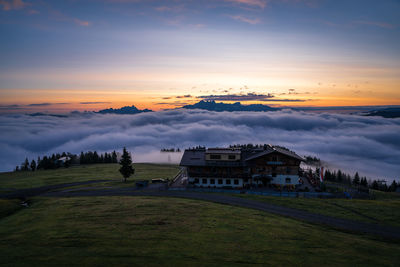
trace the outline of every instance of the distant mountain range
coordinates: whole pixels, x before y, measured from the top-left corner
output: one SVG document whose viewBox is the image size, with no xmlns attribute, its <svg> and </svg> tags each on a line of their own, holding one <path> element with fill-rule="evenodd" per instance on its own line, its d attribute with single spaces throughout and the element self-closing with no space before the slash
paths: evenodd
<svg viewBox="0 0 400 267">
<path fill-rule="evenodd" d="M 387 109 L 374 110 L 369 112 L 364 116 L 381 116 L 385 118 L 399 118 L 400 116 L 400 108 L 385 108 Z"/>
<path fill-rule="evenodd" d="M 110 108 L 108 109 L 104 109 L 97 112 L 97 113 L 104 114 L 136 114 L 146 112 L 152 112 L 152 110 L 146 109 L 141 110 L 136 108 L 133 104 L 132 106 L 127 106 L 117 109 Z"/>
<path fill-rule="evenodd" d="M 201 100 L 201 101 L 192 105 L 186 105 L 181 108 L 188 109 L 197 109 L 220 112 L 226 111 L 230 112 L 237 111 L 254 111 L 258 112 L 267 111 L 274 111 L 281 110 L 278 108 L 274 108 L 267 105 L 259 104 L 242 105 L 240 102 L 238 102 L 231 104 L 224 103 L 222 102 L 218 103 L 213 100 L 208 101 L 206 100 Z M 381 116 L 387 118 L 400 118 L 400 107 L 391 107 L 389 108 L 377 109 L 368 111 L 363 114 L 365 116 Z M 110 108 L 101 110 L 95 113 L 106 114 L 135 114 L 147 112 L 152 112 L 152 110 L 146 109 L 140 110 L 133 105 L 131 106 L 127 106 L 117 109 Z M 310 110 L 340 110 L 340 108 L 351 108 L 366 109 L 369 107 L 329 107 L 331 108 L 323 107 L 307 107 L 303 108 L 291 108 L 294 110 L 301 110 L 305 111 Z M 34 114 L 29 114 L 32 116 L 49 115 L 48 114 L 36 113 Z"/>
<path fill-rule="evenodd" d="M 214 101 L 204 101 L 204 100 L 192 105 L 186 105 L 181 108 L 190 109 L 201 109 L 211 111 L 218 111 L 216 112 L 228 111 L 232 112 L 233 111 L 273 111 L 280 110 L 277 108 L 273 108 L 269 106 L 260 104 L 257 104 L 243 105 L 239 102 L 238 102 L 231 104 L 221 103 L 217 103 Z"/>
</svg>

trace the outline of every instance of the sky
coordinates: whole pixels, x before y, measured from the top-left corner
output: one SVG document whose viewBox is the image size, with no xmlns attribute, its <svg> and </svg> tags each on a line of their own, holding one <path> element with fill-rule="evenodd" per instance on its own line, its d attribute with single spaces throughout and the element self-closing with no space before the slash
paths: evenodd
<svg viewBox="0 0 400 267">
<path fill-rule="evenodd" d="M 245 104 L 260 103 L 275 106 L 331 106 L 400 105 L 400 8 L 399 0 L 199 0 L 79 0 L 0 0 L 0 112 L 41 111 L 63 112 L 74 110 L 92 110 L 129 105 L 157 110 L 177 107 L 204 99 L 223 99 L 227 102 L 239 101 Z"/>
</svg>

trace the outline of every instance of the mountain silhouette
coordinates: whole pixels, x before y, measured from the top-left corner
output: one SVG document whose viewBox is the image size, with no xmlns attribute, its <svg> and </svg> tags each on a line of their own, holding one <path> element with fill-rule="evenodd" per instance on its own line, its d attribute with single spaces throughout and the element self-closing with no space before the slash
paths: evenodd
<svg viewBox="0 0 400 267">
<path fill-rule="evenodd" d="M 239 102 L 234 103 L 232 104 L 222 103 L 217 103 L 214 101 L 209 101 L 201 100 L 201 101 L 195 104 L 191 105 L 186 105 L 181 108 L 190 109 L 201 109 L 205 110 L 221 112 L 224 111 L 259 111 L 257 112 L 266 111 L 273 111 L 280 110 L 277 108 L 273 108 L 267 105 L 257 104 L 243 105 Z"/>
<path fill-rule="evenodd" d="M 136 108 L 133 104 L 132 106 L 127 106 L 117 109 L 110 108 L 108 109 L 104 109 L 97 112 L 97 113 L 104 114 L 136 114 L 146 112 L 152 112 L 152 110 L 146 109 L 141 110 Z"/>
</svg>

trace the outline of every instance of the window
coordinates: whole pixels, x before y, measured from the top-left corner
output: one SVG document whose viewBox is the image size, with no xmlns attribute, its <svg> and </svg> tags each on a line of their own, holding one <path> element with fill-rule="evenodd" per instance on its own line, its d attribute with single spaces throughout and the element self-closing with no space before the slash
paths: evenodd
<svg viewBox="0 0 400 267">
<path fill-rule="evenodd" d="M 231 184 L 231 180 L 230 179 L 226 179 L 226 184 Z"/>
<path fill-rule="evenodd" d="M 277 175 L 277 173 L 272 173 L 272 177 L 276 177 Z"/>
<path fill-rule="evenodd" d="M 221 159 L 221 155 L 211 154 L 210 157 L 210 159 Z"/>
<path fill-rule="evenodd" d="M 291 172 L 291 168 L 289 167 L 288 166 L 286 170 L 287 174 L 290 174 Z"/>
<path fill-rule="evenodd" d="M 218 184 L 223 184 L 223 180 L 222 179 L 218 179 Z"/>
<path fill-rule="evenodd" d="M 244 181 L 246 183 L 248 183 L 248 178 L 245 178 Z"/>
<path fill-rule="evenodd" d="M 238 179 L 234 179 L 234 184 L 237 185 L 239 184 L 239 180 Z"/>
<path fill-rule="evenodd" d="M 285 181 L 287 183 L 291 183 L 291 178 L 286 178 Z"/>
<path fill-rule="evenodd" d="M 215 179 L 210 179 L 210 184 L 215 184 Z"/>
<path fill-rule="evenodd" d="M 199 179 L 197 178 L 195 178 L 194 183 L 199 183 Z"/>
<path fill-rule="evenodd" d="M 229 155 L 228 158 L 230 160 L 235 160 L 236 158 L 236 156 L 234 155 Z"/>
<path fill-rule="evenodd" d="M 204 179 L 203 177 L 202 182 L 203 184 L 207 184 L 207 179 Z"/>
</svg>

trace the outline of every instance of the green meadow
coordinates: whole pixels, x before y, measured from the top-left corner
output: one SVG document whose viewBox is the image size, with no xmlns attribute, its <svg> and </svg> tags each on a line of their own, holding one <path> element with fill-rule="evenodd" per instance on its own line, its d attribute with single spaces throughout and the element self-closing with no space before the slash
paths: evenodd
<svg viewBox="0 0 400 267">
<path fill-rule="evenodd" d="M 398 194 L 389 193 L 381 192 L 379 195 L 379 199 L 372 200 L 348 199 L 329 199 L 307 198 L 298 198 L 276 197 L 253 195 L 233 194 L 236 196 L 246 198 L 277 205 L 308 211 L 314 213 L 326 215 L 341 218 L 365 222 L 391 225 L 400 227 L 400 195 Z M 389 197 L 385 197 L 386 194 Z"/>
<path fill-rule="evenodd" d="M 22 207 L 19 200 L 0 199 L 0 266 L 106 266 L 110 265 L 125 266 L 205 266 L 269 265 L 275 266 L 397 266 L 400 261 L 400 242 L 367 235 L 340 231 L 326 226 L 312 224 L 255 210 L 195 200 L 162 197 L 109 196 L 105 197 L 73 197 L 67 198 L 35 197 L 28 200 L 29 207 Z M 26 188 L 64 183 L 104 179 L 113 180 L 105 183 L 90 185 L 94 188 L 105 186 L 132 186 L 135 180 L 158 178 L 173 178 L 179 170 L 179 166 L 154 164 L 135 164 L 136 173 L 126 184 L 121 181 L 117 163 L 73 167 L 65 169 L 32 172 L 0 173 L 0 189 Z M 377 200 L 312 199 L 268 197 L 247 195 L 240 196 L 270 203 L 348 219 L 399 226 L 399 197 L 382 193 Z"/>
<path fill-rule="evenodd" d="M 400 260 L 400 243 L 387 242 L 368 236 L 341 232 L 330 228 L 306 223 L 254 210 L 200 201 L 172 198 L 138 197 L 88 197 L 66 198 L 38 198 L 32 200 L 30 207 L 20 209 L 0 219 L 0 240 L 1 262 L 2 266 L 64 266 L 71 265 L 104 266 L 110 265 L 125 266 L 155 266 L 159 265 L 178 266 L 205 266 L 260 265 L 283 266 L 293 265 L 310 266 L 396 266 Z"/>
<path fill-rule="evenodd" d="M 90 165 L 75 166 L 68 168 L 63 168 L 52 170 L 40 170 L 33 172 L 27 171 L 0 173 L 0 191 L 8 191 L 14 189 L 23 189 L 51 185 L 66 183 L 79 182 L 97 180 L 113 180 L 112 185 L 121 185 L 122 177 L 118 170 L 120 166 L 119 164 L 94 164 Z M 128 179 L 127 185 L 132 186 L 136 180 L 148 180 L 156 178 L 172 179 L 178 172 L 180 168 L 176 165 L 142 163 L 134 163 L 135 174 Z M 101 185 L 108 185 L 108 183 L 104 183 Z"/>
</svg>

